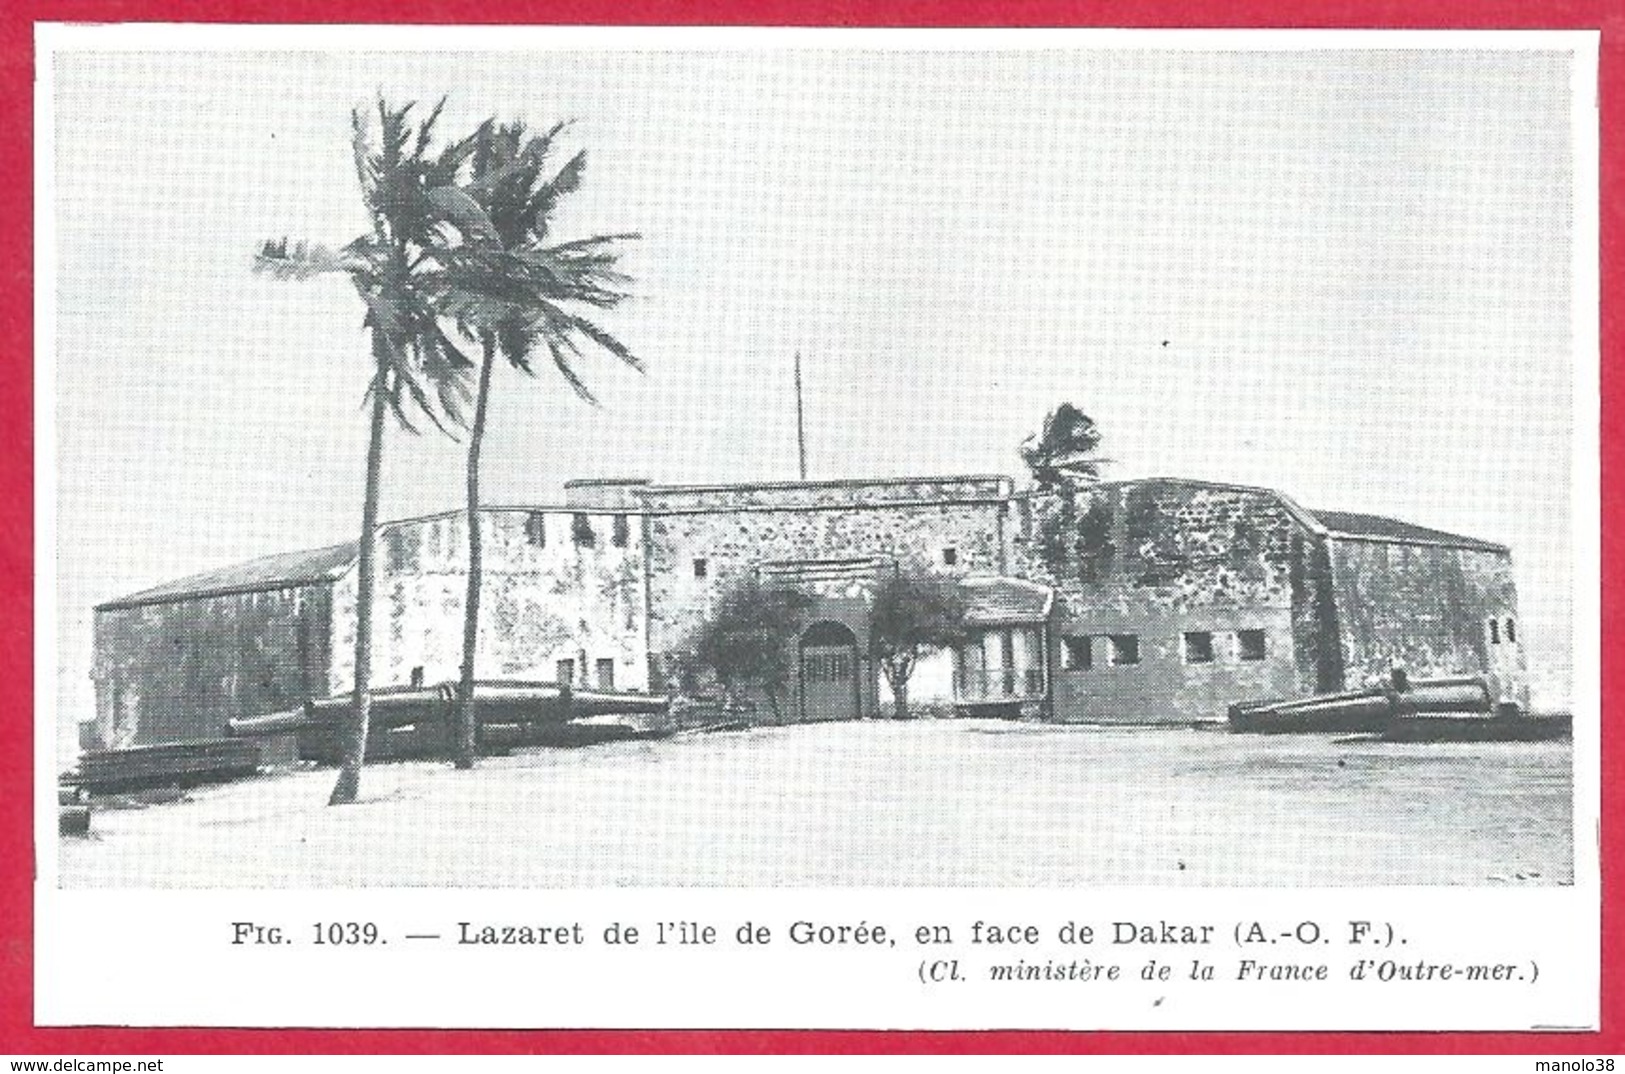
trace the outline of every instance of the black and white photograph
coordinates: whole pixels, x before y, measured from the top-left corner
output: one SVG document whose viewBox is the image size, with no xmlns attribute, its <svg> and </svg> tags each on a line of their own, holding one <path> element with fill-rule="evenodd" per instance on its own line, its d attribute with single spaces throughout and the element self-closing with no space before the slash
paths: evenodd
<svg viewBox="0 0 1625 1074">
<path fill-rule="evenodd" d="M 42 1024 L 879 1029 L 1572 1029 L 1597 1024 L 1598 752 L 1596 35 L 1567 32 L 840 31 L 723 29 L 42 27 L 37 154 L 37 1015 Z"/>
<path fill-rule="evenodd" d="M 1589 867 L 1596 743 L 1595 380 L 1593 241 L 1574 115 L 1595 60 L 1561 35 L 1523 47 L 1259 39 L 1205 46 L 912 38 L 897 46 L 809 31 L 765 48 L 645 34 L 633 45 L 525 47 L 491 35 L 441 48 L 255 44 L 58 48 L 49 59 L 49 155 L 40 161 L 51 323 L 41 353 L 54 669 L 41 683 L 59 818 L 42 875 L 58 889 L 652 889 L 1569 888 Z"/>
<path fill-rule="evenodd" d="M 1595 1024 L 1598 999 L 1599 598 L 1596 35 L 1580 33 L 955 31 L 126 25 L 41 27 L 37 156 L 36 1019 L 49 1025 L 991 1029 L 1571 1029 Z"/>
</svg>

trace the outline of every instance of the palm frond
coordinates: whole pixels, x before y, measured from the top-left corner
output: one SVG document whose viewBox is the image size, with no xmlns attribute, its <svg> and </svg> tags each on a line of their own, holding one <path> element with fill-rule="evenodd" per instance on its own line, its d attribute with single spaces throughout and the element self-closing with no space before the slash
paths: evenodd
<svg viewBox="0 0 1625 1074">
<path fill-rule="evenodd" d="M 525 215 L 535 222 L 532 231 L 538 240 L 544 239 L 547 234 L 549 221 L 558 203 L 562 198 L 578 189 L 581 183 L 586 164 L 586 151 L 582 150 L 576 153 L 552 179 L 537 186 L 527 199 Z"/>
<path fill-rule="evenodd" d="M 568 323 L 572 329 L 589 339 L 595 344 L 635 370 L 640 373 L 646 373 L 647 369 L 643 362 L 633 354 L 629 348 L 616 337 L 592 322 L 580 317 L 572 316 Z"/>
<path fill-rule="evenodd" d="M 412 374 L 412 370 L 398 370 L 391 381 L 395 389 L 391 396 L 391 406 L 398 418 L 405 423 L 402 389 L 419 411 L 443 434 L 455 441 L 459 438 L 441 419 L 436 407 L 431 401 L 420 379 Z M 408 424 L 410 431 L 417 431 Z"/>
<path fill-rule="evenodd" d="M 596 407 L 598 400 L 573 368 L 568 340 L 561 337 L 550 336 L 545 339 L 555 367 L 575 393 L 582 401 Z"/>
<path fill-rule="evenodd" d="M 334 251 L 320 244 L 282 238 L 263 242 L 254 260 L 254 269 L 280 280 L 303 280 L 324 274 L 353 271 L 357 266 L 345 254 Z"/>
<path fill-rule="evenodd" d="M 501 239 L 491 218 L 477 200 L 465 191 L 453 185 L 446 185 L 427 190 L 426 200 L 444 219 L 471 241 L 484 244 L 497 243 Z"/>
<path fill-rule="evenodd" d="M 418 126 L 416 138 L 416 145 L 413 151 L 413 156 L 420 159 L 425 156 L 431 139 L 434 127 L 448 100 L 447 95 L 443 97 L 435 104 L 430 113 Z"/>
<path fill-rule="evenodd" d="M 354 108 L 352 112 L 352 148 L 358 181 L 362 189 L 363 195 L 370 209 L 375 211 L 375 199 L 378 182 L 378 176 L 372 160 L 366 113 L 361 108 Z"/>
</svg>

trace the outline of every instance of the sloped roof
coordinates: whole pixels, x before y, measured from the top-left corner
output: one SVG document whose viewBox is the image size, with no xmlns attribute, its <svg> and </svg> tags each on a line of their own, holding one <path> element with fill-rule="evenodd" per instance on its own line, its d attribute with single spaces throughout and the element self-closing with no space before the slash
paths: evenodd
<svg viewBox="0 0 1625 1074">
<path fill-rule="evenodd" d="M 1448 546 L 1476 550 L 1504 552 L 1508 549 L 1503 545 L 1429 528 L 1382 516 L 1353 512 L 1310 509 L 1310 513 L 1321 523 L 1332 536 Z"/>
<path fill-rule="evenodd" d="M 190 598 L 252 592 L 291 587 L 332 580 L 344 572 L 355 559 L 357 547 L 354 541 L 318 549 L 266 556 L 248 562 L 194 575 L 142 591 L 98 605 L 96 610 L 107 610 Z"/>
<path fill-rule="evenodd" d="M 1053 592 L 1049 587 L 1014 577 L 997 576 L 993 577 L 968 577 L 959 580 L 959 586 L 965 602 L 967 623 L 984 626 L 1040 622 L 1048 618 L 1053 602 Z"/>
</svg>

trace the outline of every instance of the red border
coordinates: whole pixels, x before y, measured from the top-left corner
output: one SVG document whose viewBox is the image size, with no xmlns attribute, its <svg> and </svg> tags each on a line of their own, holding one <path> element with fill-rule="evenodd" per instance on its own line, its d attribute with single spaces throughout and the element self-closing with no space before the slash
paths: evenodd
<svg viewBox="0 0 1625 1074">
<path fill-rule="evenodd" d="M 554 22 L 607 25 L 1028 26 L 1494 29 L 1601 29 L 1601 268 L 1602 318 L 1602 636 L 1606 644 L 1622 618 L 1625 538 L 1619 525 L 1625 497 L 1609 494 L 1625 469 L 1625 433 L 1617 428 L 1625 371 L 1618 362 L 1625 325 L 1617 298 L 1625 289 L 1625 164 L 1619 137 L 1625 95 L 1625 0 L 1411 0 L 1239 0 L 1129 0 L 1108 5 L 1049 0 L 891 0 L 863 5 L 847 0 L 589 0 L 543 10 L 520 0 L 16 0 L 0 17 L 0 123 L 14 134 L 0 171 L 13 200 L 0 236 L 0 331 L 15 370 L 32 370 L 33 32 L 35 22 L 505 23 Z M 0 428 L 10 429 L 11 450 L 0 451 L 0 484 L 8 502 L 0 511 L 0 856 L 9 867 L 0 883 L 0 1052 L 30 1054 L 336 1053 L 974 1053 L 1007 1052 L 1167 1053 L 1625 1053 L 1621 856 L 1625 851 L 1615 819 L 1625 817 L 1625 758 L 1614 719 L 1625 677 L 1625 660 L 1604 647 L 1602 763 L 1602 1032 L 1577 1034 L 900 1032 L 756 1031 L 574 1031 L 41 1029 L 32 1022 L 33 946 L 32 845 L 32 705 L 33 537 L 32 380 L 14 374 L 0 391 Z"/>
</svg>

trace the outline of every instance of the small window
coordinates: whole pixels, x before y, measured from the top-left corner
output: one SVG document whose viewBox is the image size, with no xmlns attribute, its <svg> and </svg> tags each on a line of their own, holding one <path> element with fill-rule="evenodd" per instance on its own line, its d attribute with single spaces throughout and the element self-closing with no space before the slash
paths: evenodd
<svg viewBox="0 0 1625 1074">
<path fill-rule="evenodd" d="M 708 560 L 702 557 L 693 559 L 693 574 L 696 579 L 705 579 L 708 575 Z"/>
<path fill-rule="evenodd" d="M 942 554 L 942 559 L 945 566 L 955 566 L 958 562 L 958 557 L 957 548 L 951 546 L 943 549 Z"/>
<path fill-rule="evenodd" d="M 557 661 L 555 683 L 561 687 L 574 685 L 575 665 L 573 659 L 562 659 Z"/>
<path fill-rule="evenodd" d="M 1114 665 L 1134 665 L 1139 663 L 1140 657 L 1138 639 L 1137 635 L 1125 634 L 1108 635 L 1110 647 L 1110 662 Z"/>
<path fill-rule="evenodd" d="M 1505 620 L 1505 637 L 1508 643 L 1517 643 L 1517 638 L 1515 624 L 1514 620 L 1510 617 Z"/>
<path fill-rule="evenodd" d="M 1092 666 L 1092 638 L 1088 636 L 1062 636 L 1062 662 L 1063 670 L 1090 670 Z"/>
<path fill-rule="evenodd" d="M 534 547 L 546 547 L 546 515 L 542 512 L 529 512 L 526 517 L 525 530 L 527 543 Z"/>
<path fill-rule="evenodd" d="M 1214 662 L 1213 634 L 1207 631 L 1193 631 L 1183 633 L 1183 648 L 1186 664 L 1202 664 Z"/>
<path fill-rule="evenodd" d="M 1266 636 L 1263 630 L 1239 630 L 1236 635 L 1237 639 L 1238 658 L 1243 661 L 1262 661 L 1266 659 L 1267 653 Z"/>
<path fill-rule="evenodd" d="M 595 663 L 595 669 L 598 689 L 611 692 L 615 688 L 614 669 L 614 660 L 610 658 L 598 658 Z"/>
<path fill-rule="evenodd" d="M 596 536 L 589 516 L 583 513 L 577 513 L 573 516 L 572 525 L 572 536 L 575 544 L 582 547 L 593 547 L 596 542 Z"/>
<path fill-rule="evenodd" d="M 627 516 L 623 514 L 613 515 L 612 543 L 614 547 L 623 548 L 627 546 L 629 538 L 629 525 Z"/>
<path fill-rule="evenodd" d="M 1488 621 L 1489 631 L 1489 635 L 1491 644 L 1500 644 L 1500 625 L 1498 619 L 1492 618 Z"/>
</svg>

